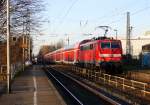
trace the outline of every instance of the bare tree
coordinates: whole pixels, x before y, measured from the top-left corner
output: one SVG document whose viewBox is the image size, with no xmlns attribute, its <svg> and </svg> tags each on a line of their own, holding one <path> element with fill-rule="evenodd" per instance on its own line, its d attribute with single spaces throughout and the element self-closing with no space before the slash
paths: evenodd
<svg viewBox="0 0 150 105">
<path fill-rule="evenodd" d="M 44 10 L 43 6 L 42 5 L 42 1 L 40 0 L 11 0 L 13 1 L 12 4 L 14 6 L 12 10 L 13 15 L 12 16 L 12 23 L 13 31 L 19 33 L 20 35 L 22 29 L 22 34 L 27 34 L 27 35 L 29 34 L 31 30 L 36 30 L 36 27 L 37 29 L 40 25 L 39 24 L 39 20 L 40 18 L 38 14 L 43 10 Z"/>
<path fill-rule="evenodd" d="M 6 29 L 4 27 L 6 23 L 6 1 L 5 0 L 1 0 L 0 3 L 0 35 L 3 35 L 6 31 Z"/>
<path fill-rule="evenodd" d="M 42 0 L 11 0 L 10 3 L 11 4 L 10 8 L 11 18 L 10 17 L 11 21 L 11 35 L 16 35 L 29 34 L 31 30 L 35 30 L 40 26 L 39 21 L 40 17 L 39 13 L 44 10 L 44 6 L 42 4 Z M 5 27 L 6 25 L 6 0 L 1 0 L 0 3 L 0 35 L 5 35 L 6 31 Z"/>
<path fill-rule="evenodd" d="M 47 45 L 43 45 L 42 47 L 41 45 L 40 52 L 38 52 L 42 55 L 44 55 L 48 53 L 49 51 L 50 53 L 50 47 L 52 46 Z"/>
<path fill-rule="evenodd" d="M 56 48 L 57 47 L 56 49 L 59 49 L 63 47 L 64 47 L 64 42 L 61 38 L 56 44 Z"/>
</svg>

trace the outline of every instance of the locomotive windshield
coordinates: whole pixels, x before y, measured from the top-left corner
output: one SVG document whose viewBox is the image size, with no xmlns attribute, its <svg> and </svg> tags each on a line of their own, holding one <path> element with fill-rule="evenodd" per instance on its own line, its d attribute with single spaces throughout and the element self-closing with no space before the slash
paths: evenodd
<svg viewBox="0 0 150 105">
<path fill-rule="evenodd" d="M 119 42 L 102 42 L 101 45 L 102 50 L 103 49 L 108 48 L 112 48 L 112 49 L 116 48 L 120 48 L 120 46 Z"/>
<path fill-rule="evenodd" d="M 110 48 L 110 42 L 102 42 L 101 44 L 101 48 L 105 49 L 106 48 Z"/>
<path fill-rule="evenodd" d="M 120 48 L 120 46 L 119 42 L 112 42 L 111 44 L 111 48 Z"/>
</svg>

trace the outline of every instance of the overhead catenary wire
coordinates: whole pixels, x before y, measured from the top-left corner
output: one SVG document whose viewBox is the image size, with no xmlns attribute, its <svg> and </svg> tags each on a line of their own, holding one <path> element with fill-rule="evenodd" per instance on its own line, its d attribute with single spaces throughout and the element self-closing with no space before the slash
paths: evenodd
<svg viewBox="0 0 150 105">
<path fill-rule="evenodd" d="M 107 17 L 103 17 L 105 20 L 104 22 L 100 22 L 103 23 L 105 23 L 103 24 L 99 24 L 104 26 L 106 22 L 107 24 L 105 25 L 108 25 L 114 24 L 120 22 L 121 21 L 125 21 L 125 17 L 123 17 L 127 14 L 124 12 L 120 12 L 122 11 L 115 13 L 110 16 L 110 15 L 108 12 L 109 17 L 107 16 L 109 18 L 107 18 L 108 20 L 111 16 L 115 17 L 119 15 L 120 17 L 120 15 L 122 16 L 118 19 L 115 19 L 111 21 L 106 21 L 106 20 L 105 18 Z M 71 0 L 73 1 L 69 7 L 68 5 L 68 8 L 66 12 L 64 12 L 64 16 L 63 14 L 62 18 L 60 18 L 60 20 L 58 24 L 58 26 L 57 24 L 53 31 L 53 33 L 58 31 L 58 28 L 59 30 L 61 26 L 64 22 L 66 18 L 70 12 L 71 10 L 78 0 Z M 80 21 L 82 20 L 77 21 L 79 22 L 81 23 L 80 24 L 82 25 L 79 25 L 83 27 L 79 27 L 82 28 L 83 31 L 83 28 L 87 28 L 87 25 L 88 24 L 88 26 L 92 26 L 90 25 L 89 24 L 90 24 L 92 20 L 89 19 L 86 19 L 84 23 L 83 21 L 82 24 Z M 134 15 L 135 15 L 141 12 L 147 10 L 145 9 L 149 9 L 147 7 L 142 9 L 141 9 L 134 12 L 131 11 L 131 16 Z M 136 5 L 134 4 L 135 2 L 132 4 L 130 5 L 133 6 L 133 4 Z M 89 22 L 87 23 L 86 25 L 86 20 Z M 123 10 L 125 10 L 124 7 Z M 101 19 L 103 18 L 98 18 Z M 81 34 L 80 32 L 79 34 Z"/>
<path fill-rule="evenodd" d="M 68 15 L 73 7 L 77 2 L 79 0 L 74 0 L 64 15 L 60 21 L 58 25 L 57 27 L 56 25 L 56 30 L 55 28 L 54 32 L 59 29 L 59 28 L 63 23 L 65 20 L 65 19 Z"/>
<path fill-rule="evenodd" d="M 59 29 L 61 26 L 64 23 L 65 19 L 75 4 L 78 0 L 74 0 L 62 18 L 61 19 L 57 26 L 56 26 L 56 28 L 54 28 L 54 32 Z M 122 13 L 122 12 L 121 13 L 116 13 L 111 15 L 111 16 L 109 16 L 109 17 L 114 17 L 119 15 L 121 15 L 121 16 L 125 16 L 126 14 L 125 12 Z M 111 23 L 116 23 L 122 20 L 122 18 L 121 19 L 113 20 L 112 22 L 109 22 L 110 25 Z M 134 5 L 138 3 L 134 1 L 134 2 L 131 3 L 130 6 L 132 6 L 134 4 Z M 104 18 L 105 20 L 106 16 L 102 17 L 102 18 L 99 18 L 99 20 L 100 20 Z M 89 21 L 88 23 L 91 22 L 92 20 L 87 19 Z M 85 28 L 87 24 L 84 25 L 84 27 L 81 28 Z M 126 7 L 122 9 L 125 10 Z M 104 23 L 105 21 L 100 23 Z M 81 26 L 81 22 L 80 22 L 80 26 Z M 119 9 L 120 10 L 120 9 Z M 132 14 L 131 14 L 132 15 Z M 108 16 L 107 16 L 108 17 Z"/>
<path fill-rule="evenodd" d="M 145 7 L 136 11 L 132 13 L 131 12 L 131 16 L 137 15 L 138 14 L 149 9 L 150 9 L 150 6 L 146 6 L 148 7 Z M 124 20 L 121 18 L 125 18 L 123 17 L 120 18 L 116 20 L 110 21 L 112 22 L 107 23 L 104 21 L 100 23 L 104 23 L 107 24 L 107 25 L 116 23 Z M 122 16 L 127 14 L 123 13 L 122 12 Z M 95 30 L 92 30 L 94 31 L 91 31 L 92 34 Z"/>
<path fill-rule="evenodd" d="M 109 17 L 104 16 L 99 19 L 102 19 L 104 21 L 100 22 L 106 24 L 108 24 L 106 25 L 117 23 L 124 20 L 125 19 L 123 19 L 126 14 L 126 12 L 122 12 L 124 13 L 120 13 L 114 14 Z M 142 12 L 145 11 L 150 8 L 150 6 L 148 4 L 147 6 L 132 13 L 131 14 L 132 16 Z M 120 18 L 107 23 L 106 20 L 104 20 L 103 19 L 108 18 L 110 18 L 118 16 L 118 15 L 123 17 Z M 135 2 L 133 2 L 132 5 L 134 4 L 135 6 Z M 93 32 L 95 31 L 90 31 Z M 137 3 L 137 2 L 136 1 L 136 3 Z"/>
<path fill-rule="evenodd" d="M 147 10 L 150 9 L 150 6 L 143 8 L 136 11 L 132 13 L 131 14 L 131 15 L 135 15 L 142 12 Z"/>
</svg>

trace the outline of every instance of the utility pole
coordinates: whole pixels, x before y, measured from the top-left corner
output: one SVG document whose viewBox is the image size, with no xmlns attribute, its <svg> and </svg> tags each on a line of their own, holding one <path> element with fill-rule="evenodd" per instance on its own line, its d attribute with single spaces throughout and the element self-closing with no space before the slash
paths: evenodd
<svg viewBox="0 0 150 105">
<path fill-rule="evenodd" d="M 29 50 L 28 48 L 29 52 L 29 61 L 31 61 L 31 42 L 30 35 L 28 41 L 29 39 Z"/>
<path fill-rule="evenodd" d="M 31 59 L 31 53 L 30 55 L 31 51 L 30 53 L 31 49 L 31 44 L 30 40 L 31 42 L 30 37 L 30 21 L 31 21 L 30 17 L 31 13 L 30 9 L 27 8 L 27 16 L 26 29 L 27 42 L 28 48 L 28 55 L 27 53 L 29 62 Z"/>
<path fill-rule="evenodd" d="M 25 69 L 25 47 L 24 49 L 25 41 L 25 26 L 24 17 L 22 17 L 23 21 L 23 32 L 22 45 L 22 51 L 23 51 L 22 56 L 22 60 L 23 72 Z"/>
<path fill-rule="evenodd" d="M 7 0 L 7 92 L 9 95 L 10 91 L 10 87 L 11 89 L 10 84 L 11 79 L 10 75 L 11 71 L 10 70 L 10 16 L 9 9 L 10 5 L 9 0 Z"/>
<path fill-rule="evenodd" d="M 131 37 L 131 33 L 130 20 L 130 12 L 127 12 L 127 25 L 126 38 L 126 55 L 131 55 L 131 39 L 130 41 Z"/>
<path fill-rule="evenodd" d="M 23 64 L 23 72 L 25 69 L 25 47 L 24 49 L 25 42 L 25 36 L 23 31 L 23 42 L 22 40 L 23 44 L 22 43 L 23 47 L 22 45 L 23 49 L 23 57 L 22 55 L 23 59 L 22 57 L 23 62 L 22 60 Z M 23 30 L 24 30 L 24 29 L 23 28 Z"/>
<path fill-rule="evenodd" d="M 31 42 L 30 33 L 30 21 L 31 21 L 30 17 L 31 13 L 30 9 L 27 9 L 27 21 L 28 21 L 26 26 L 27 30 L 27 36 L 28 42 L 27 40 L 28 44 L 28 59 L 30 62 L 31 58 L 31 53 L 30 55 L 31 51 L 31 44 L 30 40 Z"/>
</svg>

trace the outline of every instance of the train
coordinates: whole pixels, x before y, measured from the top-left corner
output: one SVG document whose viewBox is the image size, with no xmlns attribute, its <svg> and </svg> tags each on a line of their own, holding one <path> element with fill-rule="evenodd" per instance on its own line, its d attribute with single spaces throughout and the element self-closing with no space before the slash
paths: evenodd
<svg viewBox="0 0 150 105">
<path fill-rule="evenodd" d="M 45 55 L 44 56 L 44 61 L 47 63 L 60 63 L 74 65 L 83 67 L 94 68 L 94 67 L 99 68 L 105 71 L 105 72 L 114 73 L 121 73 L 122 71 L 121 66 L 122 68 L 122 45 L 120 40 L 118 40 L 108 37 L 99 37 L 97 38 L 87 39 L 75 44 L 75 45 L 64 47 L 52 52 L 50 52 Z"/>
</svg>

